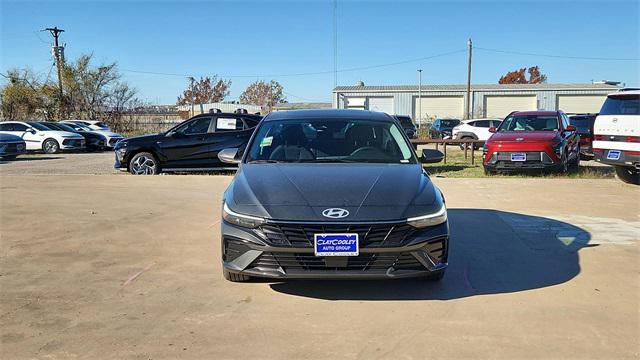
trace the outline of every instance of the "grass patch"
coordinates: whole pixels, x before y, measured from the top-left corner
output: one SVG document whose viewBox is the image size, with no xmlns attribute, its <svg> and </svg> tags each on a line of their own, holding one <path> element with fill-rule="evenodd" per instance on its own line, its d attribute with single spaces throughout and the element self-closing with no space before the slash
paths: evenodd
<svg viewBox="0 0 640 360">
<path fill-rule="evenodd" d="M 467 151 L 467 159 L 465 159 L 463 150 L 456 146 L 447 146 L 447 163 L 442 162 L 434 164 L 425 164 L 424 167 L 431 176 L 453 178 L 480 178 L 485 177 L 482 162 L 482 150 L 475 151 L 475 164 L 471 165 L 471 150 Z M 581 165 L 577 171 L 572 171 L 567 174 L 551 173 L 539 171 L 525 171 L 509 173 L 502 173 L 490 177 L 511 178 L 562 178 L 585 179 L 609 179 L 615 177 L 615 172 L 613 168 L 609 166 L 604 166 L 585 161 L 581 161 Z M 442 146 L 438 147 L 442 152 Z"/>
</svg>

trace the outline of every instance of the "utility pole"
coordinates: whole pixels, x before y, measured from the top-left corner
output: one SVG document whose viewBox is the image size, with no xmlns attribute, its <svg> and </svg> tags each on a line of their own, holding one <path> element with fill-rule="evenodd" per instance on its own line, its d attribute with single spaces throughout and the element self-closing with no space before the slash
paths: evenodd
<svg viewBox="0 0 640 360">
<path fill-rule="evenodd" d="M 57 69 L 58 80 L 59 94 L 59 116 L 61 120 L 64 119 L 65 110 L 64 107 L 63 91 L 62 76 L 62 71 L 64 60 L 64 46 L 59 46 L 59 35 L 65 30 L 55 27 L 53 28 L 47 28 L 41 31 L 49 31 L 54 39 L 53 53 L 56 61 Z"/>
<path fill-rule="evenodd" d="M 471 77 L 472 55 L 472 42 L 471 38 L 469 38 L 468 43 L 468 67 L 467 90 L 467 110 L 466 119 L 471 119 L 472 117 L 472 110 L 471 87 Z"/>
<path fill-rule="evenodd" d="M 334 88 L 337 87 L 337 77 L 338 79 L 337 70 L 338 57 L 337 50 L 337 43 L 338 39 L 337 26 L 337 0 L 333 0 L 333 49 L 334 60 L 333 58 L 334 66 Z"/>
<path fill-rule="evenodd" d="M 421 127 L 422 119 L 422 113 L 421 104 L 422 106 L 421 97 L 421 84 L 422 82 L 421 77 L 422 69 L 418 69 L 417 71 L 418 71 L 419 84 L 418 91 L 419 98 L 418 105 L 418 115 L 417 120 L 419 129 Z"/>
</svg>

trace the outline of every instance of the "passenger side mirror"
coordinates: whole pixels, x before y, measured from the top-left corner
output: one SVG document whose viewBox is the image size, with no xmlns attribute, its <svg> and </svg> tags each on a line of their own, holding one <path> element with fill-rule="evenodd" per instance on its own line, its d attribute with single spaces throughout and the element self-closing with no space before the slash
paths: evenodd
<svg viewBox="0 0 640 360">
<path fill-rule="evenodd" d="M 495 127 L 490 127 L 488 131 L 491 133 L 495 133 L 497 132 L 497 128 Z"/>
<path fill-rule="evenodd" d="M 423 163 L 438 163 L 442 161 L 444 157 L 444 154 L 438 150 L 432 149 L 423 149 L 422 155 L 420 158 L 420 162 Z"/>
<path fill-rule="evenodd" d="M 29 128 L 25 131 L 32 134 L 36 134 L 36 130 L 32 128 Z"/>
<path fill-rule="evenodd" d="M 227 148 L 222 150 L 218 153 L 218 157 L 221 162 L 226 163 L 233 164 L 237 164 L 241 161 L 235 157 L 238 155 L 238 149 L 236 148 Z"/>
<path fill-rule="evenodd" d="M 568 125 L 565 130 L 566 131 L 570 131 L 568 132 L 574 131 L 578 130 L 577 129 L 575 125 Z"/>
</svg>

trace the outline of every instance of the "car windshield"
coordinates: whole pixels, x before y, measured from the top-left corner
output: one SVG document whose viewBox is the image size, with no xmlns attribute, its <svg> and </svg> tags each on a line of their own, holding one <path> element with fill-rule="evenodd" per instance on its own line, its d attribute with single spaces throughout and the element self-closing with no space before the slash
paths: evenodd
<svg viewBox="0 0 640 360">
<path fill-rule="evenodd" d="M 75 132 L 76 130 L 72 127 L 67 124 L 59 123 L 52 124 L 48 123 L 44 125 L 51 127 L 53 129 L 54 129 L 71 132 Z"/>
<path fill-rule="evenodd" d="M 31 122 L 26 122 L 28 125 L 38 130 L 45 131 L 50 131 L 51 129 L 43 125 L 36 122 L 33 122 L 29 121 Z"/>
<path fill-rule="evenodd" d="M 106 123 L 102 122 L 97 122 L 99 123 L 95 123 L 94 125 L 104 130 L 109 130 L 109 126 Z"/>
<path fill-rule="evenodd" d="M 600 115 L 640 115 L 640 95 L 628 94 L 630 95 L 621 95 L 609 96 L 604 103 L 600 112 Z"/>
<path fill-rule="evenodd" d="M 440 123 L 441 128 L 452 128 L 456 126 L 460 123 L 460 120 L 441 120 Z"/>
<path fill-rule="evenodd" d="M 300 120 L 267 121 L 261 124 L 250 146 L 246 161 L 250 163 L 269 162 L 295 162 L 324 163 L 355 162 L 390 163 L 416 163 L 416 160 L 402 132 L 394 122 L 371 121 L 363 120 L 306 119 Z"/>
<path fill-rule="evenodd" d="M 569 119 L 570 124 L 576 126 L 578 132 L 581 133 L 590 133 L 595 116 L 570 116 Z"/>
<path fill-rule="evenodd" d="M 503 121 L 498 130 L 499 131 L 551 131 L 558 130 L 559 126 L 558 123 L 558 119 L 556 115 L 512 115 Z"/>
</svg>

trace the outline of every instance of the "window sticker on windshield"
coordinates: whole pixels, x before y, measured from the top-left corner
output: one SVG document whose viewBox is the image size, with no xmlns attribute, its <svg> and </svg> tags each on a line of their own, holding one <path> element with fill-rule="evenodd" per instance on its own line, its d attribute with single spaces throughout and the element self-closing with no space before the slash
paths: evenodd
<svg viewBox="0 0 640 360">
<path fill-rule="evenodd" d="M 217 129 L 234 130 L 236 129 L 236 119 L 234 118 L 218 118 L 217 121 Z"/>
<path fill-rule="evenodd" d="M 273 136 L 271 136 L 263 138 L 260 144 L 260 147 L 264 147 L 271 146 L 273 138 Z"/>
<path fill-rule="evenodd" d="M 409 163 L 409 160 L 405 159 L 400 160 L 401 163 Z"/>
</svg>

